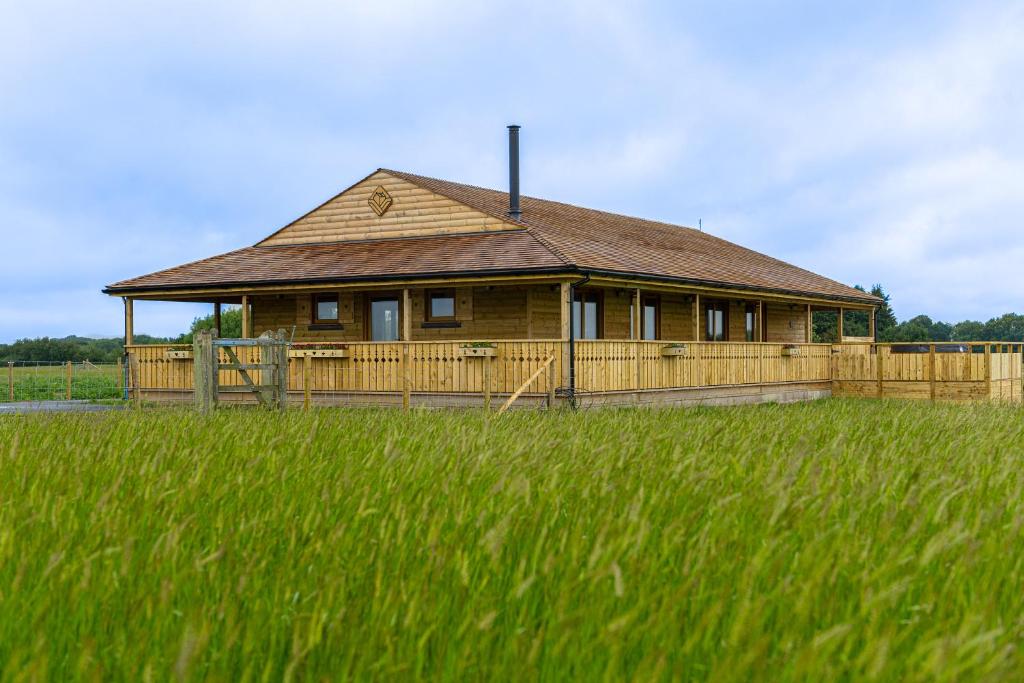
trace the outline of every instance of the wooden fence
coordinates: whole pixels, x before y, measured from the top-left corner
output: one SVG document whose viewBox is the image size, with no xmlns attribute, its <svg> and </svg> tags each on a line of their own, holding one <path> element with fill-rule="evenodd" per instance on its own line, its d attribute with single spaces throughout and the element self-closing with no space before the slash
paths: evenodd
<svg viewBox="0 0 1024 683">
<path fill-rule="evenodd" d="M 985 343 L 953 342 L 947 343 L 874 344 L 838 344 L 833 347 L 833 394 L 840 396 L 931 399 L 936 400 L 1000 400 L 1020 402 L 1022 397 L 1022 343 Z"/>
<path fill-rule="evenodd" d="M 831 344 L 813 344 L 633 341 L 581 341 L 576 343 L 576 387 L 581 392 L 633 391 L 638 390 L 705 387 L 796 382 L 830 381 Z"/>
<path fill-rule="evenodd" d="M 871 343 L 809 344 L 587 340 L 575 342 L 575 385 L 579 393 L 592 393 L 771 384 L 829 382 L 834 395 L 952 400 L 1021 400 L 1022 343 L 875 344 Z M 527 395 L 544 395 L 566 384 L 563 366 L 567 344 L 564 340 L 524 340 L 488 342 L 416 342 L 295 344 L 290 352 L 288 390 L 322 396 L 330 394 L 506 394 L 514 393 L 553 358 L 551 366 L 530 384 Z M 135 345 L 126 348 L 133 356 L 131 385 L 149 394 L 192 391 L 191 346 Z M 258 347 L 239 347 L 236 351 L 242 363 L 261 363 Z M 242 382 L 237 372 L 223 371 L 218 379 L 221 386 L 237 385 Z"/>
<path fill-rule="evenodd" d="M 489 347 L 480 347 L 486 342 L 384 342 L 295 344 L 290 352 L 288 385 L 289 391 L 322 393 L 389 393 L 484 394 L 487 387 L 494 394 L 513 393 L 553 356 L 554 370 L 537 378 L 530 386 L 529 394 L 549 394 L 552 376 L 560 379 L 562 370 L 561 350 L 563 343 L 557 340 L 493 341 Z M 132 384 L 147 392 L 177 392 L 193 390 L 191 346 L 171 345 L 133 345 L 125 348 L 138 357 L 138 379 Z M 239 347 L 234 349 L 242 363 L 261 363 L 259 347 Z M 219 386 L 236 386 L 242 382 L 237 372 L 223 371 L 219 375 Z M 259 381 L 259 370 L 253 370 L 253 381 Z M 221 362 L 228 362 L 222 349 Z"/>
</svg>

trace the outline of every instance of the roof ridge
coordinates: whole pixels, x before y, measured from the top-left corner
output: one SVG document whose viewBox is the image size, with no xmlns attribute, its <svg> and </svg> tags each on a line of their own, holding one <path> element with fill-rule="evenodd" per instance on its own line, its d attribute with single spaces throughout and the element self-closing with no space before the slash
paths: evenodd
<svg viewBox="0 0 1024 683">
<path fill-rule="evenodd" d="M 702 234 L 713 236 L 690 226 L 654 220 L 637 216 L 609 211 L 530 195 L 522 195 L 522 198 L 601 214 L 612 217 L 621 218 L 657 225 L 688 230 Z M 382 167 L 379 171 L 398 175 L 406 179 L 410 177 L 457 186 L 473 190 L 479 190 L 501 194 L 508 195 L 507 191 L 417 174 Z M 517 221 L 530 228 L 529 215 Z M 504 214 L 504 219 L 510 222 L 517 222 Z M 488 210 L 487 214 L 497 217 L 495 213 Z M 478 207 L 473 207 L 479 210 L 484 211 Z"/>
</svg>

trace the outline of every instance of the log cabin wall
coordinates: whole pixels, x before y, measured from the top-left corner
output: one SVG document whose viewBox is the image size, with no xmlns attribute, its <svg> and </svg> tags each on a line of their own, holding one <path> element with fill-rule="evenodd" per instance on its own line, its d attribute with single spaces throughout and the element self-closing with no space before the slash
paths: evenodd
<svg viewBox="0 0 1024 683">
<path fill-rule="evenodd" d="M 426 288 L 409 289 L 412 308 L 412 341 L 534 339 L 558 339 L 560 334 L 559 286 L 547 284 L 527 286 L 456 287 L 456 321 L 453 326 L 439 327 L 424 326 L 426 315 Z M 339 295 L 339 322 L 337 326 L 314 325 L 312 321 L 312 294 L 278 295 L 252 298 L 254 335 L 285 328 L 289 332 L 295 327 L 294 340 L 299 342 L 364 341 L 367 293 L 341 291 Z"/>
<path fill-rule="evenodd" d="M 693 335 L 692 318 L 692 296 L 688 295 L 662 293 L 660 297 L 661 309 L 661 337 L 666 340 L 675 341 L 690 341 Z"/>
<path fill-rule="evenodd" d="M 308 294 L 266 296 L 252 298 L 253 314 L 253 335 L 258 336 L 264 332 L 284 329 L 290 333 L 294 325 L 295 329 L 294 340 L 303 342 L 364 341 L 363 312 L 365 304 L 365 294 L 360 292 L 341 292 L 339 296 L 339 321 L 340 329 L 329 329 L 329 326 L 315 326 L 312 321 L 312 295 Z"/>
<path fill-rule="evenodd" d="M 411 289 L 413 341 L 532 339 L 559 339 L 560 315 L 557 284 L 556 285 L 488 286 L 456 288 L 457 327 L 425 327 L 426 289 Z M 366 293 L 342 291 L 339 295 L 339 329 L 327 329 L 313 325 L 311 317 L 312 296 L 308 294 L 253 297 L 253 331 L 255 335 L 271 330 L 295 328 L 295 341 L 363 341 Z M 660 297 L 660 338 L 669 341 L 692 341 L 692 296 L 687 294 L 647 292 Z M 764 302 L 764 309 L 767 320 L 767 341 L 778 343 L 804 343 L 806 316 L 803 305 Z M 602 339 L 625 340 L 630 338 L 630 310 L 635 290 L 624 288 L 602 288 L 603 308 Z M 745 319 L 747 300 L 729 300 L 729 341 L 745 342 Z"/>
<path fill-rule="evenodd" d="M 767 324 L 767 341 L 781 343 L 801 343 L 805 342 L 806 326 L 806 309 L 800 305 L 766 303 L 765 305 Z"/>
<path fill-rule="evenodd" d="M 692 297 L 688 295 L 640 290 L 642 296 L 658 296 L 660 304 L 660 338 L 665 340 L 680 341 L 689 340 L 692 336 L 691 312 L 692 304 Z M 603 290 L 604 313 L 603 339 L 622 340 L 630 339 L 630 309 L 634 303 L 635 289 L 607 288 Z"/>
<path fill-rule="evenodd" d="M 412 315 L 412 341 L 527 339 L 529 332 L 527 299 L 529 290 L 539 288 L 524 286 L 483 286 L 456 289 L 456 327 L 424 327 L 426 316 L 426 289 L 411 289 Z M 557 338 L 557 326 L 549 332 L 554 336 L 547 338 Z M 533 338 L 540 338 L 535 330 Z"/>
</svg>

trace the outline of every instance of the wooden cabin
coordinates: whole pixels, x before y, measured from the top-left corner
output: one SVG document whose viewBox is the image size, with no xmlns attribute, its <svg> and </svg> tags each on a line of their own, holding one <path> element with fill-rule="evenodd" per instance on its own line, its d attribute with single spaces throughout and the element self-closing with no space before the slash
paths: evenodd
<svg viewBox="0 0 1024 683">
<path fill-rule="evenodd" d="M 513 140 L 510 192 L 498 191 L 381 168 L 252 246 L 108 285 L 104 292 L 125 299 L 126 349 L 140 360 L 137 387 L 156 397 L 184 398 L 189 390 L 189 372 L 180 354 L 168 356 L 169 349 L 133 344 L 133 302 L 143 300 L 209 302 L 218 314 L 223 304 L 242 305 L 244 337 L 284 329 L 294 342 L 290 389 L 320 403 L 385 402 L 403 400 L 440 405 L 469 403 L 522 390 L 524 402 L 585 396 L 595 403 L 786 400 L 828 395 L 832 389 L 834 344 L 813 344 L 812 317 L 816 311 L 837 311 L 837 342 L 871 343 L 878 298 L 857 289 L 695 229 L 519 195 L 517 141 Z M 842 333 L 847 311 L 868 316 L 869 338 L 851 339 Z"/>
</svg>

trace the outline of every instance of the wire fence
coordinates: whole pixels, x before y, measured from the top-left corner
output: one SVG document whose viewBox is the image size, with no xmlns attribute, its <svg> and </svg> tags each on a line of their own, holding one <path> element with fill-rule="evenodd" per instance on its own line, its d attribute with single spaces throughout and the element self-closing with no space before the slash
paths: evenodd
<svg viewBox="0 0 1024 683">
<path fill-rule="evenodd" d="M 35 401 L 83 400 L 115 400 L 124 398 L 124 378 L 123 365 L 119 363 L 25 361 L 7 361 L 2 367 L 5 374 L 3 381 L 4 390 L 0 397 L 0 401 L 14 402 Z"/>
</svg>

